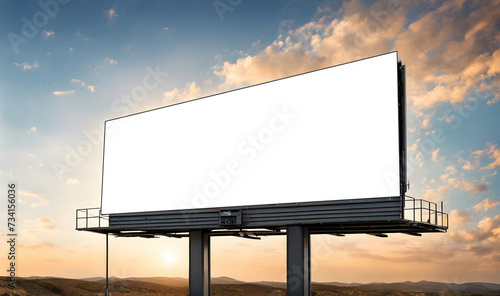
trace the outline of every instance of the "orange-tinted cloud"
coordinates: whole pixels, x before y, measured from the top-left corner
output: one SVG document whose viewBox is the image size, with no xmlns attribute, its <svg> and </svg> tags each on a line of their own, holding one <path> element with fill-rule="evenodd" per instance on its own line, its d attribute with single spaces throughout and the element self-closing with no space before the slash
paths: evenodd
<svg viewBox="0 0 500 296">
<path fill-rule="evenodd" d="M 480 194 L 488 191 L 489 182 L 484 183 L 480 182 L 472 182 L 453 178 L 449 178 L 448 180 L 448 184 L 454 188 L 457 188 L 461 190 L 465 190 L 476 194 Z"/>
<path fill-rule="evenodd" d="M 498 31 L 500 7 L 498 2 L 483 2 L 465 6 L 462 1 L 446 1 L 439 8 L 424 15 L 417 21 L 409 25 L 408 29 L 398 36 L 395 43 L 395 48 L 400 50 L 402 58 L 406 60 L 410 94 L 409 99 L 417 108 L 430 108 L 438 104 L 446 102 L 456 103 L 463 102 L 471 96 L 476 97 L 481 92 L 491 91 L 494 95 L 499 93 L 498 84 L 489 81 L 497 70 L 496 61 L 498 53 L 493 53 L 491 45 L 500 43 L 497 37 Z"/>
<path fill-rule="evenodd" d="M 429 188 L 425 190 L 423 194 L 421 196 L 422 199 L 433 202 L 441 201 L 442 200 L 448 196 L 448 191 L 451 187 L 448 185 L 444 185 L 437 188 L 438 189 L 433 188 Z"/>
<path fill-rule="evenodd" d="M 50 249 L 54 249 L 58 247 L 58 246 L 54 244 L 47 241 L 42 241 L 37 243 L 31 244 L 21 244 L 19 247 L 23 250 L 38 250 L 42 249 L 45 250 Z"/>
<path fill-rule="evenodd" d="M 408 99 L 417 109 L 429 108 L 446 102 L 455 103 L 463 102 L 470 98 L 488 94 L 496 98 L 500 95 L 499 82 L 496 76 L 500 68 L 500 51 L 491 52 L 491 48 L 499 47 L 499 41 L 497 29 L 500 24 L 500 2 L 478 2 L 465 7 L 461 1 L 446 1 L 437 9 L 423 15 L 416 21 L 406 26 L 406 13 L 411 5 L 407 4 L 399 6 L 390 1 L 378 1 L 369 6 L 359 1 L 344 2 L 341 10 L 343 14 L 332 19 L 326 16 L 319 17 L 295 30 L 288 31 L 286 36 L 280 35 L 278 39 L 258 54 L 241 58 L 234 63 L 226 62 L 216 68 L 213 72 L 223 80 L 220 87 L 224 89 L 257 83 L 374 55 L 397 49 L 407 66 Z"/>
<path fill-rule="evenodd" d="M 48 205 L 49 203 L 44 197 L 44 195 L 38 192 L 32 191 L 24 191 L 23 190 L 19 191 L 19 193 L 20 196 L 24 196 L 29 198 L 32 200 L 31 205 L 31 207 L 36 207 L 42 205 Z"/>
<path fill-rule="evenodd" d="M 500 203 L 500 200 L 496 199 L 485 198 L 482 202 L 481 202 L 472 207 L 474 208 L 476 212 L 480 212 L 485 211 L 496 208 Z"/>
<path fill-rule="evenodd" d="M 463 210 L 459 210 L 455 209 L 451 211 L 450 210 L 449 219 L 449 223 L 454 229 L 461 228 L 466 225 L 471 221 L 473 215 Z"/>
<path fill-rule="evenodd" d="M 454 165 L 453 165 L 446 167 L 445 171 L 448 172 L 450 173 L 448 174 L 456 174 L 457 172 L 457 171 Z"/>
<path fill-rule="evenodd" d="M 440 149 L 441 148 L 438 148 L 432 152 L 432 159 L 433 161 L 437 161 L 439 160 L 439 156 L 438 156 Z"/>
<path fill-rule="evenodd" d="M 194 81 L 190 83 L 187 83 L 185 87 L 182 89 L 174 88 L 173 90 L 164 92 L 164 95 L 163 102 L 169 104 L 174 104 L 179 102 L 186 101 L 192 99 L 199 98 L 201 95 L 201 89 Z"/>
<path fill-rule="evenodd" d="M 500 257 L 500 214 L 493 218 L 489 217 L 485 217 L 477 224 L 477 228 L 458 231 L 455 239 L 461 240 L 461 241 L 466 243 L 465 247 L 468 252 L 475 255 L 483 257 L 489 257 L 494 261 L 498 262 Z"/>
<path fill-rule="evenodd" d="M 342 9 L 344 15 L 340 18 L 332 18 L 328 16 L 319 17 L 297 29 L 288 31 L 286 36 L 280 35 L 278 39 L 258 54 L 239 59 L 234 63 L 226 62 L 215 69 L 214 73 L 223 79 L 222 89 L 267 81 L 349 61 L 388 52 L 393 44 L 393 39 L 403 28 L 405 20 L 406 8 L 401 5 L 394 5 L 394 1 L 377 1 L 371 7 L 359 1 L 345 2 Z M 329 10 L 323 10 L 318 13 L 324 12 Z"/>
<path fill-rule="evenodd" d="M 55 230 L 57 229 L 55 226 L 53 221 L 47 218 L 37 218 L 36 220 L 36 224 L 37 228 L 39 228 L 43 230 Z"/>
<path fill-rule="evenodd" d="M 488 153 L 489 157 L 494 160 L 493 161 L 481 169 L 494 169 L 499 166 L 500 166 L 500 148 L 496 149 L 496 145 L 491 145 L 489 150 Z"/>
<path fill-rule="evenodd" d="M 468 170 L 474 170 L 475 166 L 469 161 L 462 158 L 459 158 L 458 161 L 460 163 L 464 163 L 464 165 L 462 167 L 463 169 Z"/>
</svg>

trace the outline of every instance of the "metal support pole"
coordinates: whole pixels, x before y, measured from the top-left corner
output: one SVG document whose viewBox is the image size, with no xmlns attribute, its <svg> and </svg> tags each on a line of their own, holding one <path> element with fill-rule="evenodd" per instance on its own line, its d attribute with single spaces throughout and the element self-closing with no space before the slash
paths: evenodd
<svg viewBox="0 0 500 296">
<path fill-rule="evenodd" d="M 295 225 L 297 226 L 287 226 L 287 296 L 309 296 L 311 292 L 310 255 L 310 239 L 309 228 Z"/>
<path fill-rule="evenodd" d="M 416 216 L 416 209 L 415 198 L 413 198 L 413 220 L 416 221 L 417 221 Z"/>
<path fill-rule="evenodd" d="M 207 232 L 199 231 L 190 231 L 189 236 L 189 296 L 210 296 L 210 238 Z"/>
<path fill-rule="evenodd" d="M 432 203 L 428 202 L 429 206 L 428 208 L 429 214 L 428 213 L 429 218 L 428 219 L 428 223 L 432 223 L 431 220 L 431 214 L 432 216 L 431 211 L 431 204 Z"/>
<path fill-rule="evenodd" d="M 420 222 L 424 222 L 423 213 L 423 204 L 422 202 L 424 201 L 420 200 Z"/>
<path fill-rule="evenodd" d="M 109 247 L 108 233 L 106 233 L 106 287 L 105 296 L 109 296 L 109 291 L 108 274 L 108 257 L 109 251 L 108 253 Z"/>
<path fill-rule="evenodd" d="M 437 204 L 435 204 L 435 222 L 434 224 L 438 225 L 438 211 Z"/>
</svg>

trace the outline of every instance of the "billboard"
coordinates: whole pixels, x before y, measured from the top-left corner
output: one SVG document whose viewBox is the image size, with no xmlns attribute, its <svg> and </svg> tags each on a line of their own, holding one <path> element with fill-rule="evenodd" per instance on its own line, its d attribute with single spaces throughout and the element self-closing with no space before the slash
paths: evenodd
<svg viewBox="0 0 500 296">
<path fill-rule="evenodd" d="M 103 214 L 115 214 L 231 207 L 383 197 L 400 197 L 400 138 L 398 104 L 398 77 L 397 52 L 378 56 L 198 99 L 128 116 L 106 121 L 101 209 Z"/>
</svg>

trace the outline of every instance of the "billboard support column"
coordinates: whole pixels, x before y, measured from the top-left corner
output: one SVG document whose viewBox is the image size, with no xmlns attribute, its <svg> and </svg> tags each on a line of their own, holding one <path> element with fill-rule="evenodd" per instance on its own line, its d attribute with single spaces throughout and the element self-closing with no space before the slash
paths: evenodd
<svg viewBox="0 0 500 296">
<path fill-rule="evenodd" d="M 106 233 L 106 285 L 105 296 L 109 296 L 109 278 L 108 274 L 109 258 L 109 244 L 108 233 Z"/>
<path fill-rule="evenodd" d="M 311 291 L 310 255 L 310 238 L 309 229 L 306 227 L 297 225 L 287 227 L 287 296 L 303 296 L 310 295 Z"/>
<path fill-rule="evenodd" d="M 189 234 L 189 296 L 210 296 L 210 238 L 207 232 L 201 231 L 190 231 Z"/>
</svg>

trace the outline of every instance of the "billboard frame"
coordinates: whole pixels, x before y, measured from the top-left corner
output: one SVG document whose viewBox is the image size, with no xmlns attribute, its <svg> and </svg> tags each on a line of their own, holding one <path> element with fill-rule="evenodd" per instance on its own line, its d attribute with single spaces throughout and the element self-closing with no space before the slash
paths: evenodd
<svg viewBox="0 0 500 296">
<path fill-rule="evenodd" d="M 201 229 L 246 228 L 264 227 L 271 228 L 284 227 L 288 225 L 297 224 L 319 224 L 355 221 L 359 217 L 374 220 L 389 220 L 402 219 L 404 214 L 404 202 L 407 185 L 406 174 L 407 159 L 406 152 L 406 89 L 405 66 L 398 59 L 396 51 L 333 66 L 327 67 L 234 90 L 175 104 L 167 107 L 205 99 L 222 94 L 277 81 L 326 69 L 340 66 L 389 54 L 396 53 L 398 110 L 399 190 L 399 196 L 386 196 L 380 197 L 307 202 L 234 206 L 196 209 L 146 211 L 130 213 L 109 214 L 109 227 L 123 228 L 146 229 L 152 228 L 151 221 L 157 221 L 163 229 L 180 232 Z M 284 215 L 288 219 L 286 224 L 278 225 L 270 219 L 268 223 L 254 222 L 257 216 L 280 210 L 281 222 Z M 324 207 L 330 207 L 338 212 L 330 212 L 329 217 L 322 213 Z M 297 215 L 298 209 L 312 209 L 305 214 Z M 156 110 L 155 109 L 120 117 L 122 118 Z M 212 219 L 217 214 L 217 220 L 206 223 L 201 222 Z M 103 185 L 101 191 L 101 209 L 103 201 Z M 346 217 L 342 210 L 348 211 L 352 214 Z M 234 223 L 222 223 L 224 219 L 234 221 Z M 102 176 L 104 183 L 104 163 L 103 161 Z M 106 145 L 106 136 L 103 147 L 103 156 Z M 300 218 L 309 215 L 310 219 Z M 237 212 L 236 216 L 231 214 L 232 211 Z M 372 206 L 375 211 L 368 210 Z M 376 212 L 381 210 L 382 215 Z M 398 199 L 398 203 L 393 202 Z"/>
<path fill-rule="evenodd" d="M 406 191 L 406 140 L 405 89 L 405 69 L 401 62 L 397 60 L 397 51 L 370 57 L 363 59 L 311 71 L 250 86 L 217 94 L 212 95 L 199 98 L 188 101 L 175 104 L 169 106 L 141 112 L 113 119 L 107 120 L 106 123 L 111 121 L 165 108 L 169 108 L 176 105 L 183 104 L 218 96 L 224 94 L 271 83 L 278 81 L 319 71 L 345 65 L 386 55 L 392 54 L 396 54 L 396 59 L 397 69 L 396 73 L 397 79 L 397 105 L 398 135 L 399 148 L 399 160 L 394 163 L 399 163 L 399 197 L 401 201 L 400 211 L 403 212 L 404 206 L 404 195 Z M 138 210 L 133 212 L 109 213 L 112 220 L 119 216 L 128 217 L 132 215 L 146 215 L 155 214 L 147 210 Z M 221 211 L 236 208 L 241 208 L 258 207 L 265 204 L 257 204 L 248 206 L 243 203 L 240 205 L 235 205 L 219 207 L 210 207 L 207 209 L 218 209 Z M 105 165 L 103 160 L 102 175 L 101 200 L 101 209 L 103 208 L 104 196 Z M 391 201 L 398 196 L 366 196 L 369 198 L 387 198 Z M 160 213 L 176 213 L 176 209 L 154 211 Z M 106 152 L 106 136 L 105 136 L 103 148 L 103 158 L 105 158 Z M 178 209 L 181 211 L 195 211 L 199 208 L 191 208 L 189 209 Z M 296 203 L 306 205 L 310 204 L 314 205 L 316 202 L 302 202 Z M 272 208 L 273 206 L 286 203 L 280 203 L 276 204 L 266 204 Z M 362 198 L 353 198 L 356 199 L 364 199 Z M 322 199 L 320 202 L 326 201 Z"/>
</svg>

